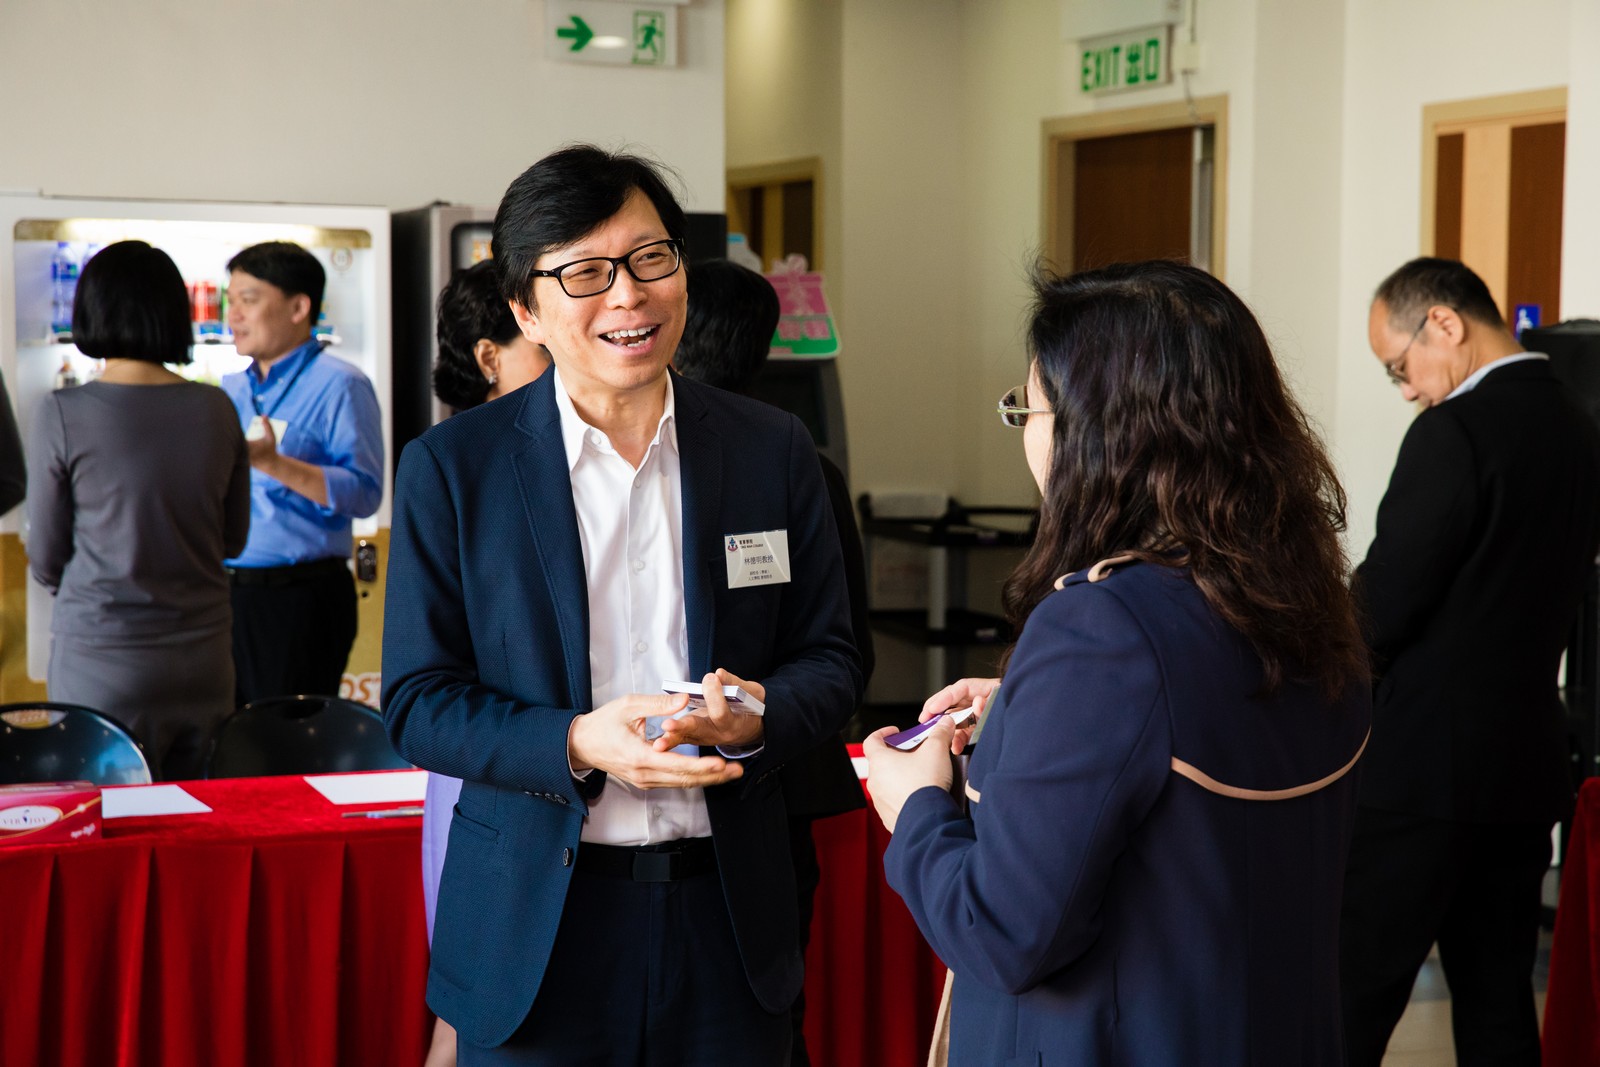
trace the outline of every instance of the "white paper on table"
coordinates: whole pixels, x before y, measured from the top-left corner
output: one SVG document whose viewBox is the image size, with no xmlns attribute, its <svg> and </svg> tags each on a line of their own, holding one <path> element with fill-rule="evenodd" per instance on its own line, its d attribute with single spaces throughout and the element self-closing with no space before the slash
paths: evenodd
<svg viewBox="0 0 1600 1067">
<path fill-rule="evenodd" d="M 109 787 L 102 790 L 101 814 L 104 819 L 138 816 L 207 813 L 214 810 L 175 783 L 143 786 Z"/>
<path fill-rule="evenodd" d="M 332 803 L 337 805 L 382 803 L 406 801 L 422 802 L 425 796 L 427 772 L 420 770 L 318 775 L 304 775 L 304 780 Z"/>
<path fill-rule="evenodd" d="M 868 776 L 868 761 L 865 757 L 859 756 L 851 757 L 851 761 L 857 777 L 861 780 L 866 780 Z"/>
</svg>

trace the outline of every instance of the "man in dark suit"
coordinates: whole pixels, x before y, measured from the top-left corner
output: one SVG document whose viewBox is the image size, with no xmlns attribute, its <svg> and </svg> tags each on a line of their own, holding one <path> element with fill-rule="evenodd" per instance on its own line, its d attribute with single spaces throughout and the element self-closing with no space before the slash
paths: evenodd
<svg viewBox="0 0 1600 1067">
<path fill-rule="evenodd" d="M 1342 978 L 1348 1063 L 1378 1065 L 1421 965 L 1436 941 L 1449 984 L 1458 1064 L 1538 1064 L 1540 1049 L 1532 990 L 1542 878 L 1549 865 L 1551 826 L 1570 809 L 1572 795 L 1557 684 L 1560 658 L 1600 541 L 1600 434 L 1552 376 L 1546 357 L 1520 349 L 1479 276 L 1457 261 L 1424 258 L 1402 266 L 1379 287 L 1369 315 L 1370 346 L 1405 399 L 1424 407 L 1408 430 L 1377 517 L 1376 536 L 1354 580 L 1375 667 L 1373 733 L 1363 763 L 1357 822 L 1347 872 L 1342 934 Z"/>
<path fill-rule="evenodd" d="M 750 393 L 767 359 L 781 311 L 778 294 L 763 275 L 723 258 L 697 263 L 689 276 L 687 324 L 673 364 L 681 375 L 702 383 L 741 394 Z M 842 735 L 836 734 L 818 747 L 788 763 L 782 775 L 784 797 L 790 821 L 791 855 L 797 879 L 801 952 L 808 944 L 815 894 L 821 875 L 811 826 L 815 820 L 865 807 L 865 798 Z M 868 614 L 864 557 L 845 475 L 828 457 L 818 454 L 840 543 L 854 639 L 862 665 L 863 682 L 870 681 L 875 659 Z M 804 1001 L 802 993 L 793 1009 L 793 1064 L 798 1067 L 811 1063 L 803 1035 Z"/>
<path fill-rule="evenodd" d="M 684 214 L 650 163 L 578 145 L 543 158 L 510 186 L 497 215 L 492 246 L 506 296 L 525 335 L 551 352 L 553 372 L 507 398 L 455 416 L 407 446 L 398 471 L 384 641 L 385 721 L 398 750 L 418 765 L 464 779 L 439 890 L 428 1004 L 459 1031 L 461 1064 L 781 1064 L 789 1062 L 789 1010 L 803 979 L 779 767 L 839 731 L 861 693 L 835 534 L 813 445 L 798 420 L 773 408 L 677 378 L 667 370 L 685 322 Z M 706 686 L 705 710 L 678 718 L 687 698 L 662 694 L 662 681 L 683 678 Z M 766 703 L 764 716 L 735 713 L 721 695 L 722 684 L 737 685 Z"/>
</svg>

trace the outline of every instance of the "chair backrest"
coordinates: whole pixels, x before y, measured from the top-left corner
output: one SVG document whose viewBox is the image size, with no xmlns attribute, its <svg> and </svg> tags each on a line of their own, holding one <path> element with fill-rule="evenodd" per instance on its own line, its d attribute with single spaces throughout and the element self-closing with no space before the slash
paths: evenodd
<svg viewBox="0 0 1600 1067">
<path fill-rule="evenodd" d="M 381 717 L 370 707 L 342 698 L 304 695 L 259 699 L 232 713 L 214 731 L 206 765 L 207 778 L 270 776 L 284 774 L 310 774 L 412 768 L 393 749 L 383 729 Z"/>
<path fill-rule="evenodd" d="M 85 780 L 100 785 L 149 784 L 152 780 L 151 770 L 139 744 L 125 728 L 110 717 L 84 706 L 49 702 L 0 704 L 0 784 Z"/>
</svg>

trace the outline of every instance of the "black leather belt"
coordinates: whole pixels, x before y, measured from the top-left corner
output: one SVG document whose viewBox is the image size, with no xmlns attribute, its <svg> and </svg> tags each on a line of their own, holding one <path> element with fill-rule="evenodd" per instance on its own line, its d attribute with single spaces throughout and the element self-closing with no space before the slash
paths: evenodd
<svg viewBox="0 0 1600 1067">
<path fill-rule="evenodd" d="M 582 842 L 578 848 L 576 869 L 589 874 L 630 879 L 636 882 L 673 882 L 712 872 L 716 869 L 715 851 L 711 838 L 696 838 L 642 846 L 613 846 Z"/>
<path fill-rule="evenodd" d="M 274 567 L 224 567 L 232 583 L 241 586 L 287 586 L 310 581 L 338 572 L 349 573 L 348 561 L 343 557 L 331 557 L 310 562 Z"/>
</svg>

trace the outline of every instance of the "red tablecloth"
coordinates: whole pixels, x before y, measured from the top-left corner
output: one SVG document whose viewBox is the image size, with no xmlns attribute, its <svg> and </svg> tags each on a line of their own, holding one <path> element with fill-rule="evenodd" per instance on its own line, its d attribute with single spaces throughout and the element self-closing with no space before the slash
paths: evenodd
<svg viewBox="0 0 1600 1067">
<path fill-rule="evenodd" d="M 1563 859 L 1559 902 L 1553 939 L 1543 1029 L 1543 1063 L 1548 1067 L 1593 1067 L 1600 1062 L 1600 778 L 1590 778 L 1581 788 L 1566 854 Z"/>
<path fill-rule="evenodd" d="M 423 1001 L 427 963 L 420 880 L 420 819 L 347 819 L 298 777 L 187 782 L 184 787 L 215 810 L 210 814 L 112 820 L 99 843 L 0 847 L 0 1065 L 67 1067 L 282 1065 L 421 1065 L 432 1023 Z M 888 837 L 869 810 L 816 824 L 822 871 L 807 967 L 808 1045 L 818 1067 L 912 1067 L 922 1062 L 944 975 L 901 903 L 883 882 L 881 856 Z"/>
</svg>

